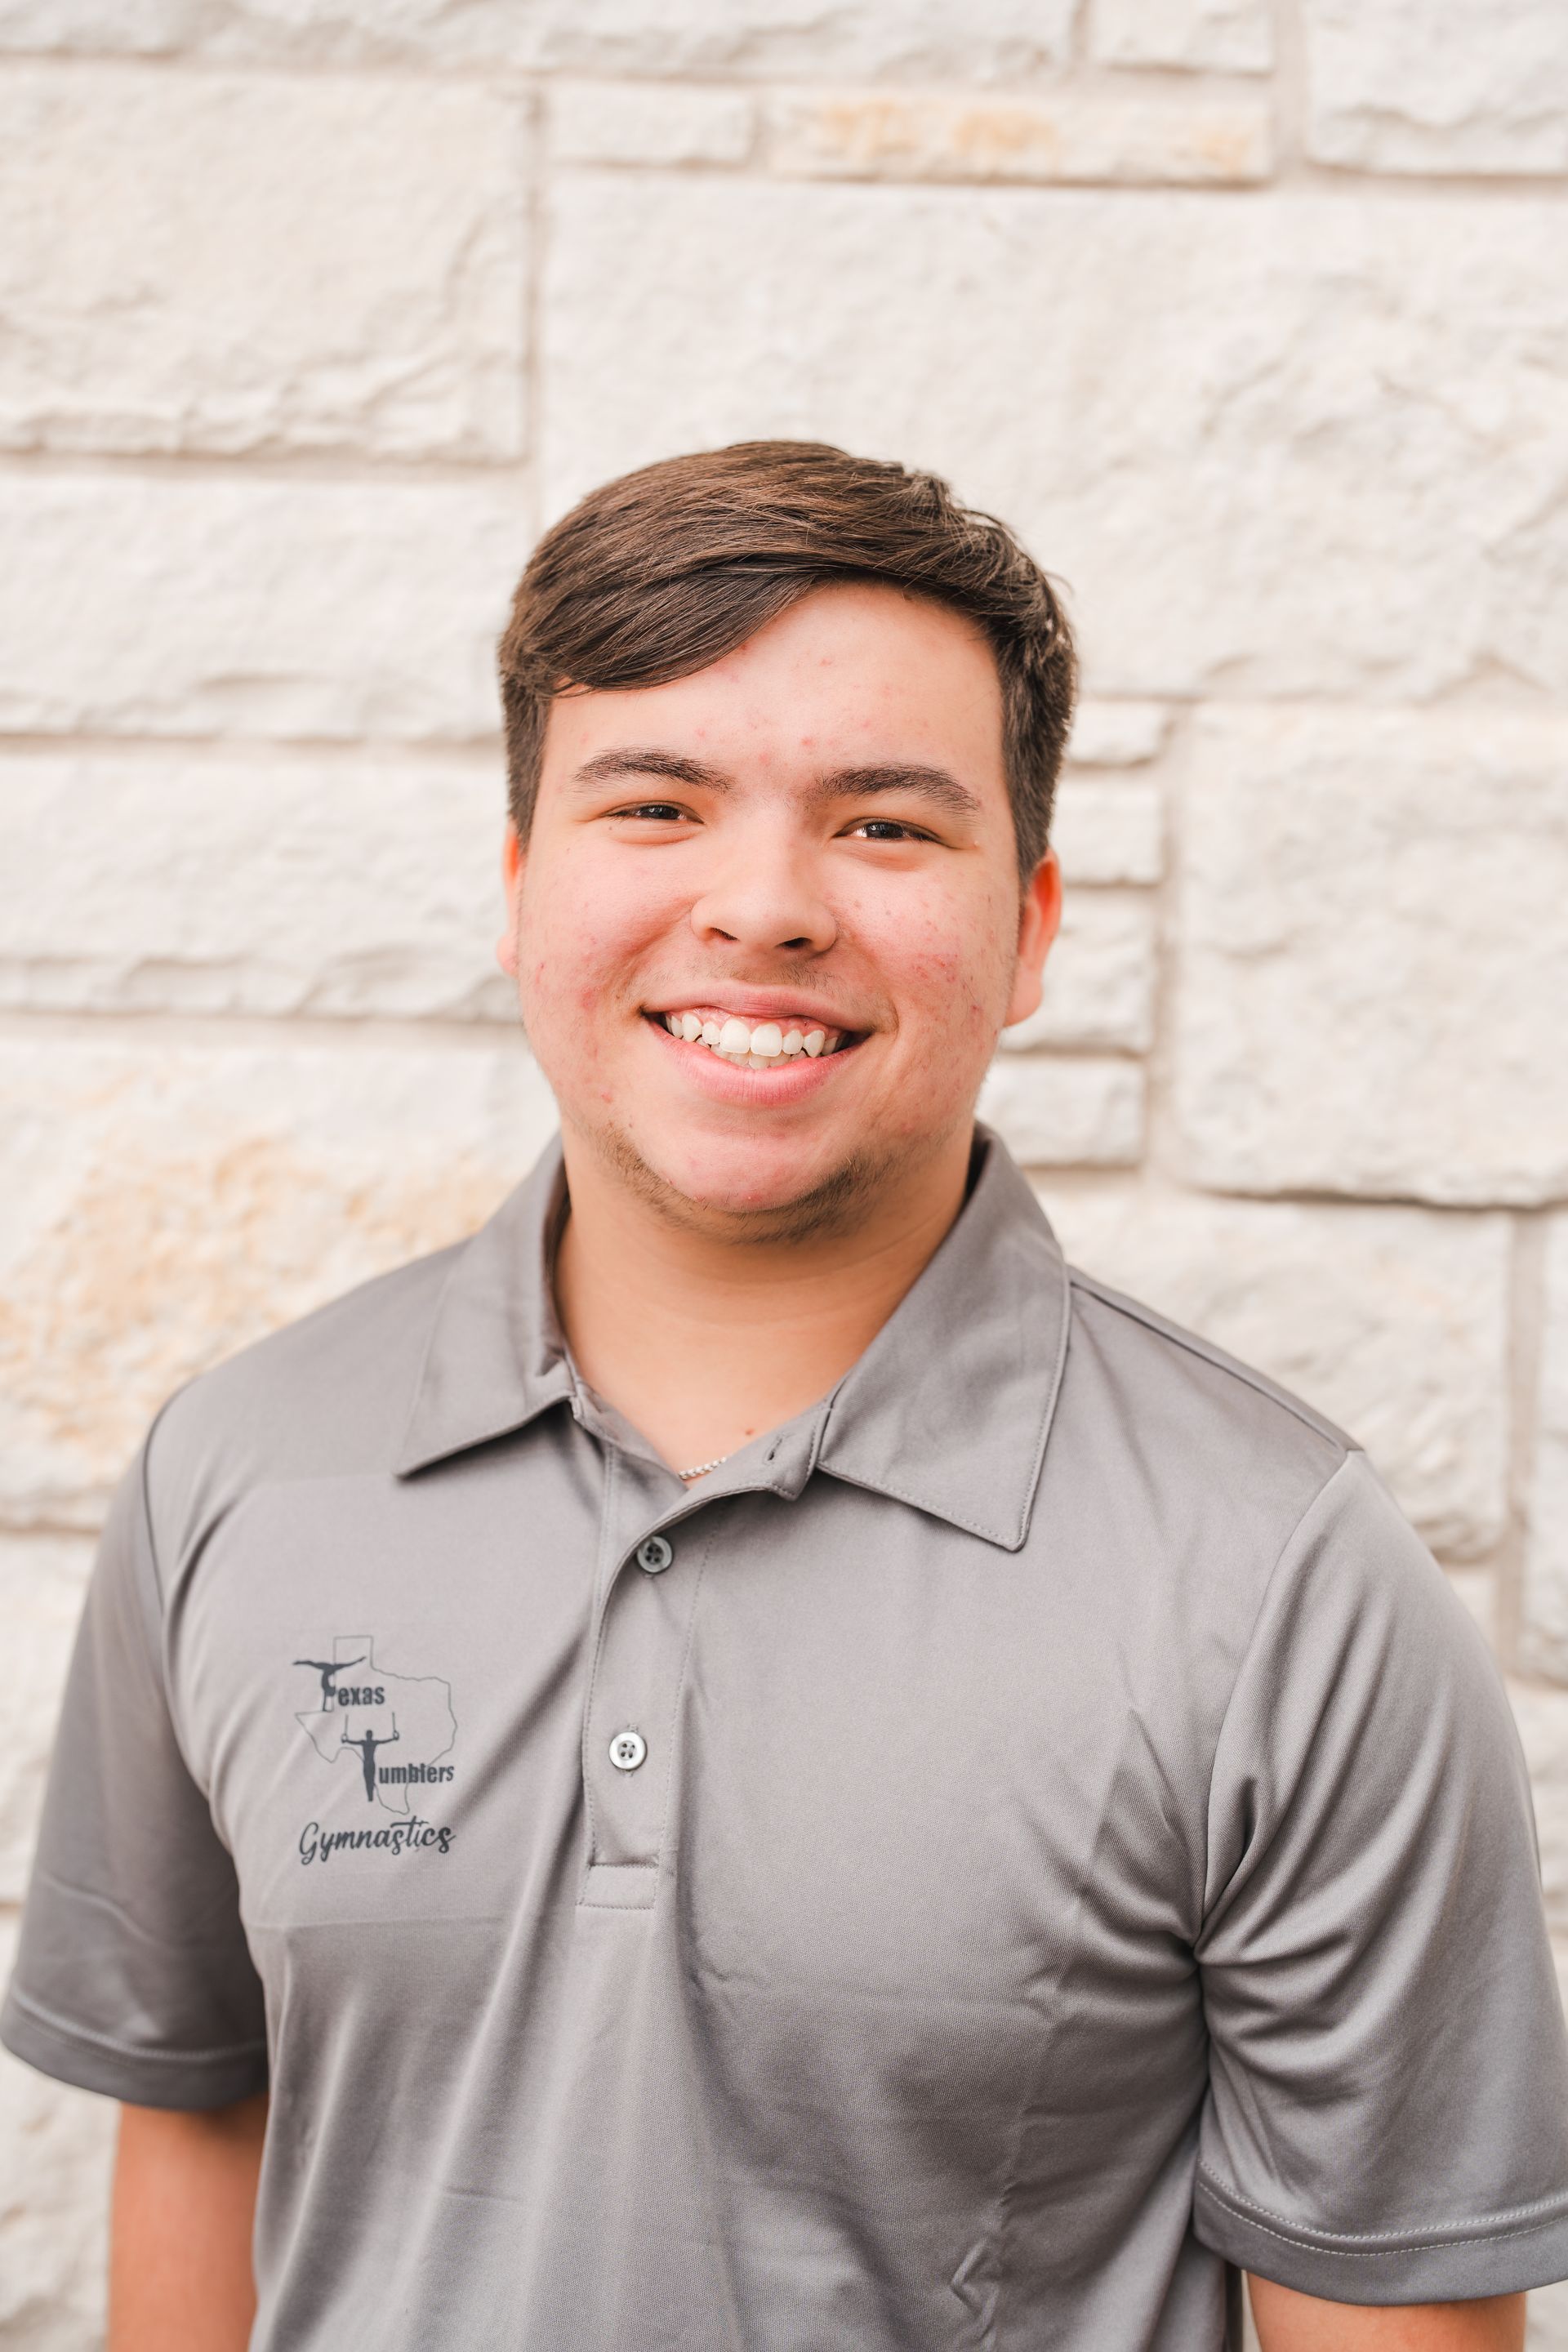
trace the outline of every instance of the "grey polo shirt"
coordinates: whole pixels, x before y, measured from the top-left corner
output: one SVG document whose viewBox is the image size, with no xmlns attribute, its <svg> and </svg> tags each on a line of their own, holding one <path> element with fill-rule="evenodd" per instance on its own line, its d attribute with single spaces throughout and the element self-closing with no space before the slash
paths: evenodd
<svg viewBox="0 0 1568 2352">
<path fill-rule="evenodd" d="M 822 2352 L 1045 2347 L 1073 2352 L 1209 2352 L 1237 2340 L 1234 2264 L 1325 2297 L 1372 2303 L 1481 2295 L 1568 2274 L 1568 2068 L 1541 1907 L 1527 1783 L 1498 1678 L 1478 1634 L 1357 1449 L 1311 1411 L 1161 1318 L 1069 1272 L 1028 1188 L 995 1140 L 982 1138 L 968 1204 L 918 1285 L 834 1393 L 689 1491 L 575 1377 L 551 1308 L 547 1260 L 563 1199 L 555 1154 L 472 1241 L 374 1282 L 198 1380 L 166 1407 L 113 1507 L 70 1678 L 5 2039 L 43 2070 L 135 2103 L 197 2108 L 272 2087 L 258 2228 L 258 2352 Z"/>
</svg>

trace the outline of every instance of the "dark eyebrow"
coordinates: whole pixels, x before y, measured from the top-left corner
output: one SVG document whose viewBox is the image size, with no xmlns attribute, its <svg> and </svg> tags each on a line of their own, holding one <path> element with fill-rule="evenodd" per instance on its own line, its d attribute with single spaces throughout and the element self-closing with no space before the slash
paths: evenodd
<svg viewBox="0 0 1568 2352">
<path fill-rule="evenodd" d="M 621 778 L 651 777 L 719 792 L 731 789 L 731 779 L 723 772 L 687 756 L 651 748 L 631 748 L 604 751 L 584 761 L 576 771 L 573 782 L 583 786 Z"/>
<path fill-rule="evenodd" d="M 974 818 L 982 814 L 981 801 L 945 769 L 920 764 L 890 763 L 846 768 L 830 772 L 819 779 L 813 796 L 822 800 L 855 799 L 889 792 L 905 792 L 963 818 Z"/>
</svg>

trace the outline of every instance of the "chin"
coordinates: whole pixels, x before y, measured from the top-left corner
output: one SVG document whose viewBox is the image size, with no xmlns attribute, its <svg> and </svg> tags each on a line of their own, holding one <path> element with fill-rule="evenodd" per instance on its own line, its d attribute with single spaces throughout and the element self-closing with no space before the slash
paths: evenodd
<svg viewBox="0 0 1568 2352">
<path fill-rule="evenodd" d="M 625 1179 L 676 1223 L 753 1234 L 758 1239 L 786 1238 L 851 1223 L 867 1212 L 887 1172 L 884 1160 L 870 1147 L 841 1142 L 836 1150 L 818 1143 L 808 1150 L 741 1140 L 665 1147 L 615 1128 L 598 1130 L 594 1140 Z"/>
</svg>

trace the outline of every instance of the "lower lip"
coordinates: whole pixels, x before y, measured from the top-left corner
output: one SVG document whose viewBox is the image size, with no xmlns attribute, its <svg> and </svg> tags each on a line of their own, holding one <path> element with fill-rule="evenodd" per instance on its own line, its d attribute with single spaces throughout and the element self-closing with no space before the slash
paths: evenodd
<svg viewBox="0 0 1568 2352">
<path fill-rule="evenodd" d="M 840 1066 L 850 1062 L 858 1050 L 858 1044 L 843 1047 L 830 1055 L 782 1057 L 782 1066 L 767 1071 L 731 1065 L 703 1044 L 676 1039 L 660 1021 L 646 1017 L 643 1024 L 658 1045 L 679 1059 L 681 1072 L 714 1100 L 755 1108 L 794 1106 L 812 1097 L 831 1081 Z"/>
</svg>

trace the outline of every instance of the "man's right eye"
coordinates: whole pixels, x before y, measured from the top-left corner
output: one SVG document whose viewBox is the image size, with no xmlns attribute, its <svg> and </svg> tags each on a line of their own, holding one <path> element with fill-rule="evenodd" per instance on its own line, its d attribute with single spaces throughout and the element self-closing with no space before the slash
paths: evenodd
<svg viewBox="0 0 1568 2352">
<path fill-rule="evenodd" d="M 648 802 L 632 805 L 617 811 L 617 814 L 629 817 L 667 821 L 682 819 L 686 813 L 679 806 L 669 803 Z"/>
</svg>

